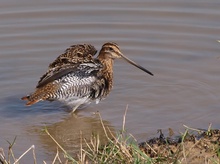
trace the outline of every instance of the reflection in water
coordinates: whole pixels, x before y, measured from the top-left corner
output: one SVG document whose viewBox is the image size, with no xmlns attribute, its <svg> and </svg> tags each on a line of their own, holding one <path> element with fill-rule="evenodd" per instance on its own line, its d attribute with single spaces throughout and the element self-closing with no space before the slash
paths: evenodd
<svg viewBox="0 0 220 164">
<path fill-rule="evenodd" d="M 93 135 L 99 137 L 101 143 L 103 143 L 107 141 L 103 126 L 102 127 L 101 121 L 97 113 L 96 115 L 95 113 L 94 117 L 83 117 L 75 115 L 71 115 L 63 120 L 59 122 L 50 125 L 45 128 L 47 128 L 49 132 L 62 147 L 72 156 L 77 157 L 76 155 L 80 152 L 81 140 L 82 138 L 82 146 L 85 147 L 85 143 L 84 139 L 88 142 L 90 142 L 90 140 Z M 36 126 L 32 127 L 28 127 L 33 130 L 28 130 L 30 131 L 34 130 L 35 132 L 33 133 L 38 133 L 40 140 L 41 143 L 46 151 L 47 152 L 52 155 L 53 153 L 55 157 L 56 149 L 57 151 L 57 146 L 55 142 L 46 134 L 39 130 L 39 129 L 43 129 L 45 127 L 39 127 Z M 108 121 L 103 121 L 105 128 L 109 128 L 112 133 L 113 129 Z"/>
</svg>

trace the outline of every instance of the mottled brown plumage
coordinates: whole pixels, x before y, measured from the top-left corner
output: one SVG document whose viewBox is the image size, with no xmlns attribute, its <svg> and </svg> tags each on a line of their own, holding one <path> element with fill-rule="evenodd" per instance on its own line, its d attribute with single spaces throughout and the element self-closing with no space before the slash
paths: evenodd
<svg viewBox="0 0 220 164">
<path fill-rule="evenodd" d="M 65 50 L 65 52 L 56 58 L 54 62 L 53 62 L 49 65 L 48 70 L 40 79 L 37 86 L 36 87 L 38 88 L 49 82 L 55 79 L 49 80 L 47 79 L 51 77 L 52 76 L 54 76 L 54 74 L 59 73 L 65 70 L 69 69 L 70 71 L 79 64 L 83 63 L 87 63 L 92 62 L 94 61 L 93 57 L 96 53 L 97 51 L 94 46 L 93 46 L 89 44 L 80 44 L 76 45 L 73 45 Z"/>
<path fill-rule="evenodd" d="M 103 45 L 101 49 L 97 58 L 93 58 L 97 51 L 93 46 L 88 44 L 84 44 L 74 45 L 67 49 L 64 54 L 58 56 L 56 60 L 49 65 L 48 70 L 40 79 L 36 87 L 35 92 L 29 95 L 22 98 L 22 100 L 26 100 L 28 101 L 26 105 L 31 105 L 38 102 L 38 101 L 49 100 L 49 101 L 56 100 L 66 103 L 71 106 L 73 106 L 73 112 L 82 104 L 90 103 L 90 101 L 95 100 L 97 103 L 108 95 L 112 88 L 113 84 L 113 64 L 115 58 L 122 58 L 131 64 L 151 75 L 154 75 L 144 68 L 138 65 L 129 59 L 124 56 L 116 43 L 108 42 Z"/>
</svg>

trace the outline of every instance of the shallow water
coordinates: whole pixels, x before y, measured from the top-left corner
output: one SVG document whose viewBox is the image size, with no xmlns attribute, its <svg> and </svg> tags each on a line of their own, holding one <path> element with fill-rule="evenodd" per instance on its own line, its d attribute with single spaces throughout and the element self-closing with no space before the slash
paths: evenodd
<svg viewBox="0 0 220 164">
<path fill-rule="evenodd" d="M 0 92 L 0 146 L 6 150 L 8 145 L 7 140 L 12 142 L 17 135 L 16 145 L 14 147 L 15 155 L 19 156 L 33 144 L 36 146 L 36 153 L 39 161 L 51 161 L 56 152 L 56 145 L 40 131 L 46 125 L 62 144 L 73 151 L 78 151 L 80 131 L 88 137 L 93 133 L 99 133 L 103 136 L 103 132 L 97 117 L 93 116 L 93 112 L 100 111 L 105 124 L 115 129 L 121 129 L 124 112 L 128 104 L 128 111 L 126 119 L 126 129 L 140 141 L 142 141 L 156 133 L 157 129 L 167 129 L 171 126 L 176 132 L 183 129 L 183 124 L 197 128 L 207 128 L 210 122 L 216 128 L 220 127 L 219 115 L 220 97 L 220 89 L 219 85 L 220 77 L 220 44 L 216 41 L 220 39 L 220 0 L 202 0 L 186 1 L 169 0 L 165 2 L 161 0 L 135 1 L 115 1 L 111 0 L 107 2 L 98 1 L 62 1 L 58 0 L 50 1 L 33 1 L 23 0 L 19 1 L 11 0 L 1 2 L 0 11 Z M 70 45 L 80 43 L 91 43 L 99 49 L 104 42 L 113 41 L 119 44 L 124 54 L 155 74 L 154 78 L 121 60 L 115 61 L 114 74 L 114 87 L 110 95 L 98 105 L 94 103 L 78 112 L 76 117 L 71 117 L 66 111 L 64 106 L 58 103 L 43 102 L 26 108 L 20 98 L 28 93 L 32 92 L 41 75 L 46 71 L 48 65 Z M 33 162 L 31 152 L 23 160 L 27 162 Z M 72 145 L 65 141 L 71 141 Z"/>
</svg>

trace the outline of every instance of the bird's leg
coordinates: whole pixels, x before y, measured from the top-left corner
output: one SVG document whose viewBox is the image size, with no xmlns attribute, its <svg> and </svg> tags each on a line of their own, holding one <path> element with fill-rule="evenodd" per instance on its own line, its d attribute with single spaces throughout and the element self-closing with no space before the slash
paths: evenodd
<svg viewBox="0 0 220 164">
<path fill-rule="evenodd" d="M 76 110 L 81 104 L 82 103 L 79 103 L 75 106 L 74 107 L 71 112 L 72 115 Z"/>
<path fill-rule="evenodd" d="M 74 107 L 70 113 L 73 114 L 80 105 L 81 104 L 78 104 L 75 106 Z"/>
<path fill-rule="evenodd" d="M 86 101 L 87 103 L 88 98 L 86 97 L 84 98 L 83 98 L 77 103 L 76 104 L 73 108 L 71 112 L 71 114 L 73 114 L 79 106 L 85 103 Z"/>
</svg>

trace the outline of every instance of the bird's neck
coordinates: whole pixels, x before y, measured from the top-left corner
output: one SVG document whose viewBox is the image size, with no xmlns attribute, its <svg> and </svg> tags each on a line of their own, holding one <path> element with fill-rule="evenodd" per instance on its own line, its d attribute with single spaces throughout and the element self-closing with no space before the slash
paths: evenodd
<svg viewBox="0 0 220 164">
<path fill-rule="evenodd" d="M 113 73 L 113 71 L 114 59 L 113 59 L 108 55 L 104 52 L 100 51 L 99 55 L 97 56 L 99 57 L 97 57 L 104 67 L 103 68 L 105 71 L 111 73 L 109 72 Z"/>
<path fill-rule="evenodd" d="M 113 84 L 113 70 L 114 60 L 111 58 L 105 57 L 104 55 L 100 54 L 98 57 L 99 61 L 102 63 L 103 67 L 101 72 L 102 76 L 103 77 L 105 81 L 105 85 L 107 90 L 106 91 L 106 96 L 109 93 L 112 88 Z"/>
</svg>

